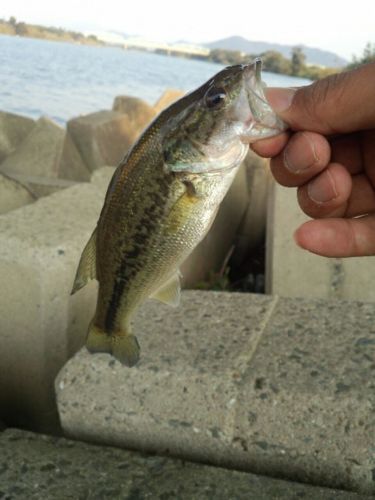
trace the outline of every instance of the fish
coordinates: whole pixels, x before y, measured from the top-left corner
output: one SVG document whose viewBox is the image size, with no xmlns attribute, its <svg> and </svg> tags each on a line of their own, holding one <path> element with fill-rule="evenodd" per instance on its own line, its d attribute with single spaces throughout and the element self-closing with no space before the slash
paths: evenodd
<svg viewBox="0 0 375 500">
<path fill-rule="evenodd" d="M 131 320 L 136 310 L 150 297 L 175 307 L 179 304 L 181 291 L 179 267 L 210 229 L 219 207 L 249 149 L 249 144 L 257 140 L 276 135 L 286 129 L 285 125 L 273 111 L 266 100 L 261 75 L 261 61 L 258 59 L 251 63 L 226 67 L 194 91 L 190 92 L 161 112 L 145 130 L 117 168 L 109 184 L 104 203 L 97 225 L 82 253 L 72 291 L 72 295 L 94 278 L 99 283 L 96 310 L 88 329 L 86 347 L 91 353 L 102 352 L 111 354 L 124 365 L 131 367 L 138 362 L 140 355 L 139 343 L 131 328 Z"/>
</svg>

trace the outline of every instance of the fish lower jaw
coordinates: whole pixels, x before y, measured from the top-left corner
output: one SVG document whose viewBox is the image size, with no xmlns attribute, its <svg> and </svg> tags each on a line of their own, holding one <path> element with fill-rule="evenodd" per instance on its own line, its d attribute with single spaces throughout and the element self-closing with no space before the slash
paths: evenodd
<svg viewBox="0 0 375 500">
<path fill-rule="evenodd" d="M 243 133 L 239 137 L 242 143 L 248 145 L 262 139 L 269 138 L 277 135 L 283 132 L 286 129 L 275 126 L 265 125 L 261 123 L 256 123 L 252 122 L 254 123 Z"/>
</svg>

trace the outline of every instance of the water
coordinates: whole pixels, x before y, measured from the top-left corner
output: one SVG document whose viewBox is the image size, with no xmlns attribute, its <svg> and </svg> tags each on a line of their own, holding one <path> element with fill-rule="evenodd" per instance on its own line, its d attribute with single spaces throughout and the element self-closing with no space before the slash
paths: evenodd
<svg viewBox="0 0 375 500">
<path fill-rule="evenodd" d="M 139 97 L 153 105 L 166 88 L 177 88 L 186 91 L 194 89 L 220 70 L 220 65 L 212 63 L 136 51 L 127 51 L 113 47 L 97 47 L 8 36 L 0 36 L 0 109 L 34 118 L 45 115 L 62 124 L 74 116 L 104 109 L 111 109 L 115 95 L 131 95 Z M 263 78 L 269 86 L 294 86 L 306 84 L 307 80 L 269 73 L 263 73 Z"/>
</svg>

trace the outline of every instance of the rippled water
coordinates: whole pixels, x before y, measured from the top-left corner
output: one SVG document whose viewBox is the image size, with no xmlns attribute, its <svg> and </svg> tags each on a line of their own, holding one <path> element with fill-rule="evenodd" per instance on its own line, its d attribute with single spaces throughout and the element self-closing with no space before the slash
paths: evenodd
<svg viewBox="0 0 375 500">
<path fill-rule="evenodd" d="M 0 109 L 37 118 L 41 115 L 46 115 L 61 123 L 75 116 L 103 109 L 111 109 L 114 97 L 121 94 L 137 96 L 153 104 L 166 88 L 177 88 L 187 91 L 197 87 L 220 69 L 218 64 L 136 51 L 128 51 L 112 47 L 95 47 L 0 35 Z M 307 80 L 268 73 L 263 73 L 263 78 L 268 85 L 281 86 L 291 86 L 307 84 Z"/>
</svg>

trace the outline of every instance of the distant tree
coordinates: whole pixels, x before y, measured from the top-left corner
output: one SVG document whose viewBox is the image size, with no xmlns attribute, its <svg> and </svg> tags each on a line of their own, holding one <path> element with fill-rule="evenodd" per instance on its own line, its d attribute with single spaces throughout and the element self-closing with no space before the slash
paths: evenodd
<svg viewBox="0 0 375 500">
<path fill-rule="evenodd" d="M 208 58 L 213 61 L 225 65 L 231 65 L 240 64 L 248 62 L 253 57 L 240 51 L 227 50 L 223 49 L 211 49 L 210 53 Z"/>
<path fill-rule="evenodd" d="M 15 30 L 16 34 L 20 36 L 24 36 L 28 33 L 28 29 L 27 25 L 23 22 L 20 22 L 15 25 Z"/>
<path fill-rule="evenodd" d="M 305 66 L 306 57 L 304 53 L 303 52 L 301 47 L 295 46 L 297 47 L 293 47 L 292 51 L 291 64 L 291 69 L 290 74 L 294 76 L 299 76 L 302 72 Z"/>
<path fill-rule="evenodd" d="M 372 43 L 368 42 L 365 47 L 362 58 L 362 63 L 367 64 L 365 63 L 373 62 L 375 59 L 375 44 L 370 44 Z"/>
<path fill-rule="evenodd" d="M 364 48 L 362 56 L 359 58 L 353 55 L 352 62 L 347 65 L 346 69 L 353 69 L 361 65 L 369 63 L 375 61 L 375 44 L 368 42 Z"/>
<path fill-rule="evenodd" d="M 264 70 L 280 74 L 290 74 L 291 70 L 291 64 L 290 60 L 286 59 L 280 52 L 276 51 L 267 51 L 263 53 L 262 52 L 261 57 L 263 62 L 263 66 Z"/>
<path fill-rule="evenodd" d="M 13 26 L 15 26 L 17 23 L 17 21 L 15 17 L 13 16 L 10 17 L 8 22 Z"/>
</svg>

